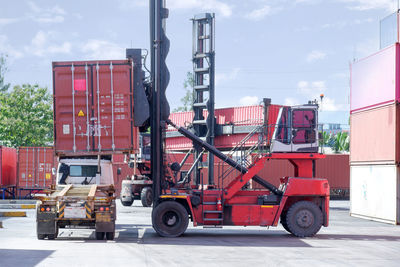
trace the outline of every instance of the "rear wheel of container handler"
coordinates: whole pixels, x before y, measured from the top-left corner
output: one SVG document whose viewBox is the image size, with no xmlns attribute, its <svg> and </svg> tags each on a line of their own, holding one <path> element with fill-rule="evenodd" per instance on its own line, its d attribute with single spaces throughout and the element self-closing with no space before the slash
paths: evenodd
<svg viewBox="0 0 400 267">
<path fill-rule="evenodd" d="M 150 207 L 152 205 L 153 199 L 153 195 L 152 188 L 150 187 L 146 187 L 142 189 L 141 194 L 141 200 L 143 207 Z"/>
<path fill-rule="evenodd" d="M 40 240 L 41 240 L 45 239 L 46 235 L 42 234 L 37 234 L 37 238 Z"/>
<path fill-rule="evenodd" d="M 121 200 L 122 205 L 125 206 L 131 206 L 133 204 L 134 200 L 132 198 L 132 201 L 123 201 Z"/>
<path fill-rule="evenodd" d="M 152 221 L 153 227 L 158 234 L 163 237 L 177 237 L 183 234 L 186 230 L 188 226 L 188 214 L 184 206 L 177 202 L 173 201 L 166 201 L 161 203 L 154 208 L 152 212 Z"/>
<path fill-rule="evenodd" d="M 289 209 L 286 215 L 286 221 L 289 232 L 298 237 L 307 237 L 314 236 L 320 229 L 322 225 L 323 221 L 323 216 L 322 212 L 318 206 L 312 202 L 306 201 L 301 201 L 292 205 Z"/>
<path fill-rule="evenodd" d="M 98 231 L 95 232 L 96 240 L 103 240 L 105 235 L 105 233 L 103 232 L 96 232 Z"/>
<path fill-rule="evenodd" d="M 106 239 L 109 240 L 114 240 L 115 232 L 106 232 L 105 236 L 106 234 Z"/>
</svg>

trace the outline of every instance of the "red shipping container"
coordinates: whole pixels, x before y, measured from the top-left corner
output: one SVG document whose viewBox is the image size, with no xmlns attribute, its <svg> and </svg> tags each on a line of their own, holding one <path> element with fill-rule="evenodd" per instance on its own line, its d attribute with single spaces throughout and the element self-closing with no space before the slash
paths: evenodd
<svg viewBox="0 0 400 267">
<path fill-rule="evenodd" d="M 350 153 L 350 160 L 352 164 L 360 163 L 377 164 L 395 164 L 400 162 L 400 142 L 399 138 L 400 130 L 399 128 L 400 124 L 399 117 L 400 107 L 396 104 L 391 104 L 385 106 L 351 114 L 350 119 Z"/>
<path fill-rule="evenodd" d="M 400 60 L 400 44 L 395 44 L 384 49 L 370 56 L 355 62 L 351 66 L 351 95 L 350 106 L 351 113 L 375 107 L 400 100 L 400 91 L 399 82 L 400 68 L 399 64 Z"/>
<path fill-rule="evenodd" d="M 3 187 L 16 186 L 17 182 L 16 183 L 17 161 L 17 156 L 16 149 L 3 146 L 0 146 L 0 169 L 1 167 L 0 174 L 0 186 Z"/>
<path fill-rule="evenodd" d="M 55 152 L 61 154 L 78 153 L 82 155 L 87 154 L 101 154 L 137 151 L 139 139 L 138 130 L 133 123 L 133 69 L 131 60 L 119 60 L 117 61 L 91 61 L 69 62 L 53 62 L 54 122 Z"/>
<path fill-rule="evenodd" d="M 55 177 L 52 173 L 52 168 L 57 168 L 57 161 L 54 155 L 54 149 L 51 147 L 20 147 L 18 150 L 18 170 L 17 174 L 18 186 L 19 189 L 37 189 L 46 188 L 55 183 Z"/>
<path fill-rule="evenodd" d="M 264 121 L 264 106 L 259 105 L 255 106 L 236 107 L 217 109 L 215 111 L 216 120 L 218 125 L 253 126 L 263 125 Z M 236 146 L 247 134 L 245 133 L 234 134 L 234 133 L 229 135 L 223 135 L 215 137 L 214 145 L 219 149 L 228 149 Z M 182 136 L 170 137 L 166 138 L 166 148 L 169 150 L 187 150 L 193 147 L 191 140 Z M 279 111 L 282 106 L 278 105 L 269 105 L 268 123 L 268 132 L 269 138 L 271 138 L 274 130 Z M 193 121 L 193 112 L 179 112 L 170 114 L 170 119 L 179 126 L 184 126 Z M 257 138 L 255 135 L 253 139 L 246 143 L 247 147 L 257 142 Z M 174 131 L 174 128 L 170 127 L 169 126 L 168 131 Z"/>
</svg>

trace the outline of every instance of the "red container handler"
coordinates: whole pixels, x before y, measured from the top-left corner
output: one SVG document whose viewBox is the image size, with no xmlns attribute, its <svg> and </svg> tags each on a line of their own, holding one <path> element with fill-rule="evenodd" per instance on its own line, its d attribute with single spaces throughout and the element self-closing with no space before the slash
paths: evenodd
<svg viewBox="0 0 400 267">
<path fill-rule="evenodd" d="M 133 66 L 131 60 L 116 60 L 114 61 L 86 61 L 64 62 L 53 62 L 54 123 L 55 151 L 57 155 L 79 154 L 83 155 L 92 154 L 131 153 L 137 152 L 139 140 L 138 130 L 133 123 Z"/>
<path fill-rule="evenodd" d="M 52 174 L 52 168 L 57 168 L 57 161 L 54 155 L 54 151 L 53 147 L 19 147 L 18 150 L 18 164 L 17 179 L 18 183 L 17 186 L 20 197 L 24 197 L 32 192 L 32 190 L 41 190 L 50 187 L 50 185 L 55 183 L 55 175 Z"/>
<path fill-rule="evenodd" d="M 0 169 L 1 167 L 0 174 L 0 187 L 3 187 L 1 188 L 16 186 L 17 182 L 16 180 L 17 160 L 17 153 L 15 148 L 11 148 L 3 146 L 0 146 Z"/>
</svg>

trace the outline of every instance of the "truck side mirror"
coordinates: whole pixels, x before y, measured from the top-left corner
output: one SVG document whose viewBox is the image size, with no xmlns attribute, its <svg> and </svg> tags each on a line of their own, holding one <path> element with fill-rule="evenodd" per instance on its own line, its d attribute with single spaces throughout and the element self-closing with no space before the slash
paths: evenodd
<svg viewBox="0 0 400 267">
<path fill-rule="evenodd" d="M 51 169 L 52 175 L 56 175 L 57 173 L 56 172 L 56 168 L 53 168 Z"/>
<path fill-rule="evenodd" d="M 117 175 L 121 175 L 121 168 L 118 168 L 117 171 Z"/>
</svg>

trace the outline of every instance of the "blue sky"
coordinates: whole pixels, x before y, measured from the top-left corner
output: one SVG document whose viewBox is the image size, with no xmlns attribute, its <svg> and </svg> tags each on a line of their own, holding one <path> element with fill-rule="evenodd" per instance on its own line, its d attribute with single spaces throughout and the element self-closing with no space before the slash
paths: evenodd
<svg viewBox="0 0 400 267">
<path fill-rule="evenodd" d="M 319 121 L 347 124 L 349 111 L 349 65 L 352 60 L 360 58 L 377 51 L 379 47 L 379 20 L 393 12 L 397 6 L 397 0 L 246 0 L 166 0 L 170 11 L 170 17 L 167 21 L 167 34 L 171 41 L 171 47 L 167 63 L 172 75 L 167 94 L 172 108 L 179 106 L 184 90 L 182 85 L 187 71 L 191 70 L 192 29 L 190 19 L 197 13 L 216 12 L 216 107 L 224 107 L 259 103 L 263 97 L 270 97 L 275 104 L 300 104 L 317 97 L 323 92 L 325 96 Z M 109 59 L 124 59 L 126 47 L 149 48 L 148 0 L 51 1 L 47 0 L 15 1 L 0 0 L 2 7 L 0 11 L 0 53 L 8 55 L 8 72 L 5 80 L 13 85 L 24 83 L 37 83 L 51 89 L 52 79 L 51 61 L 66 60 Z"/>
</svg>

